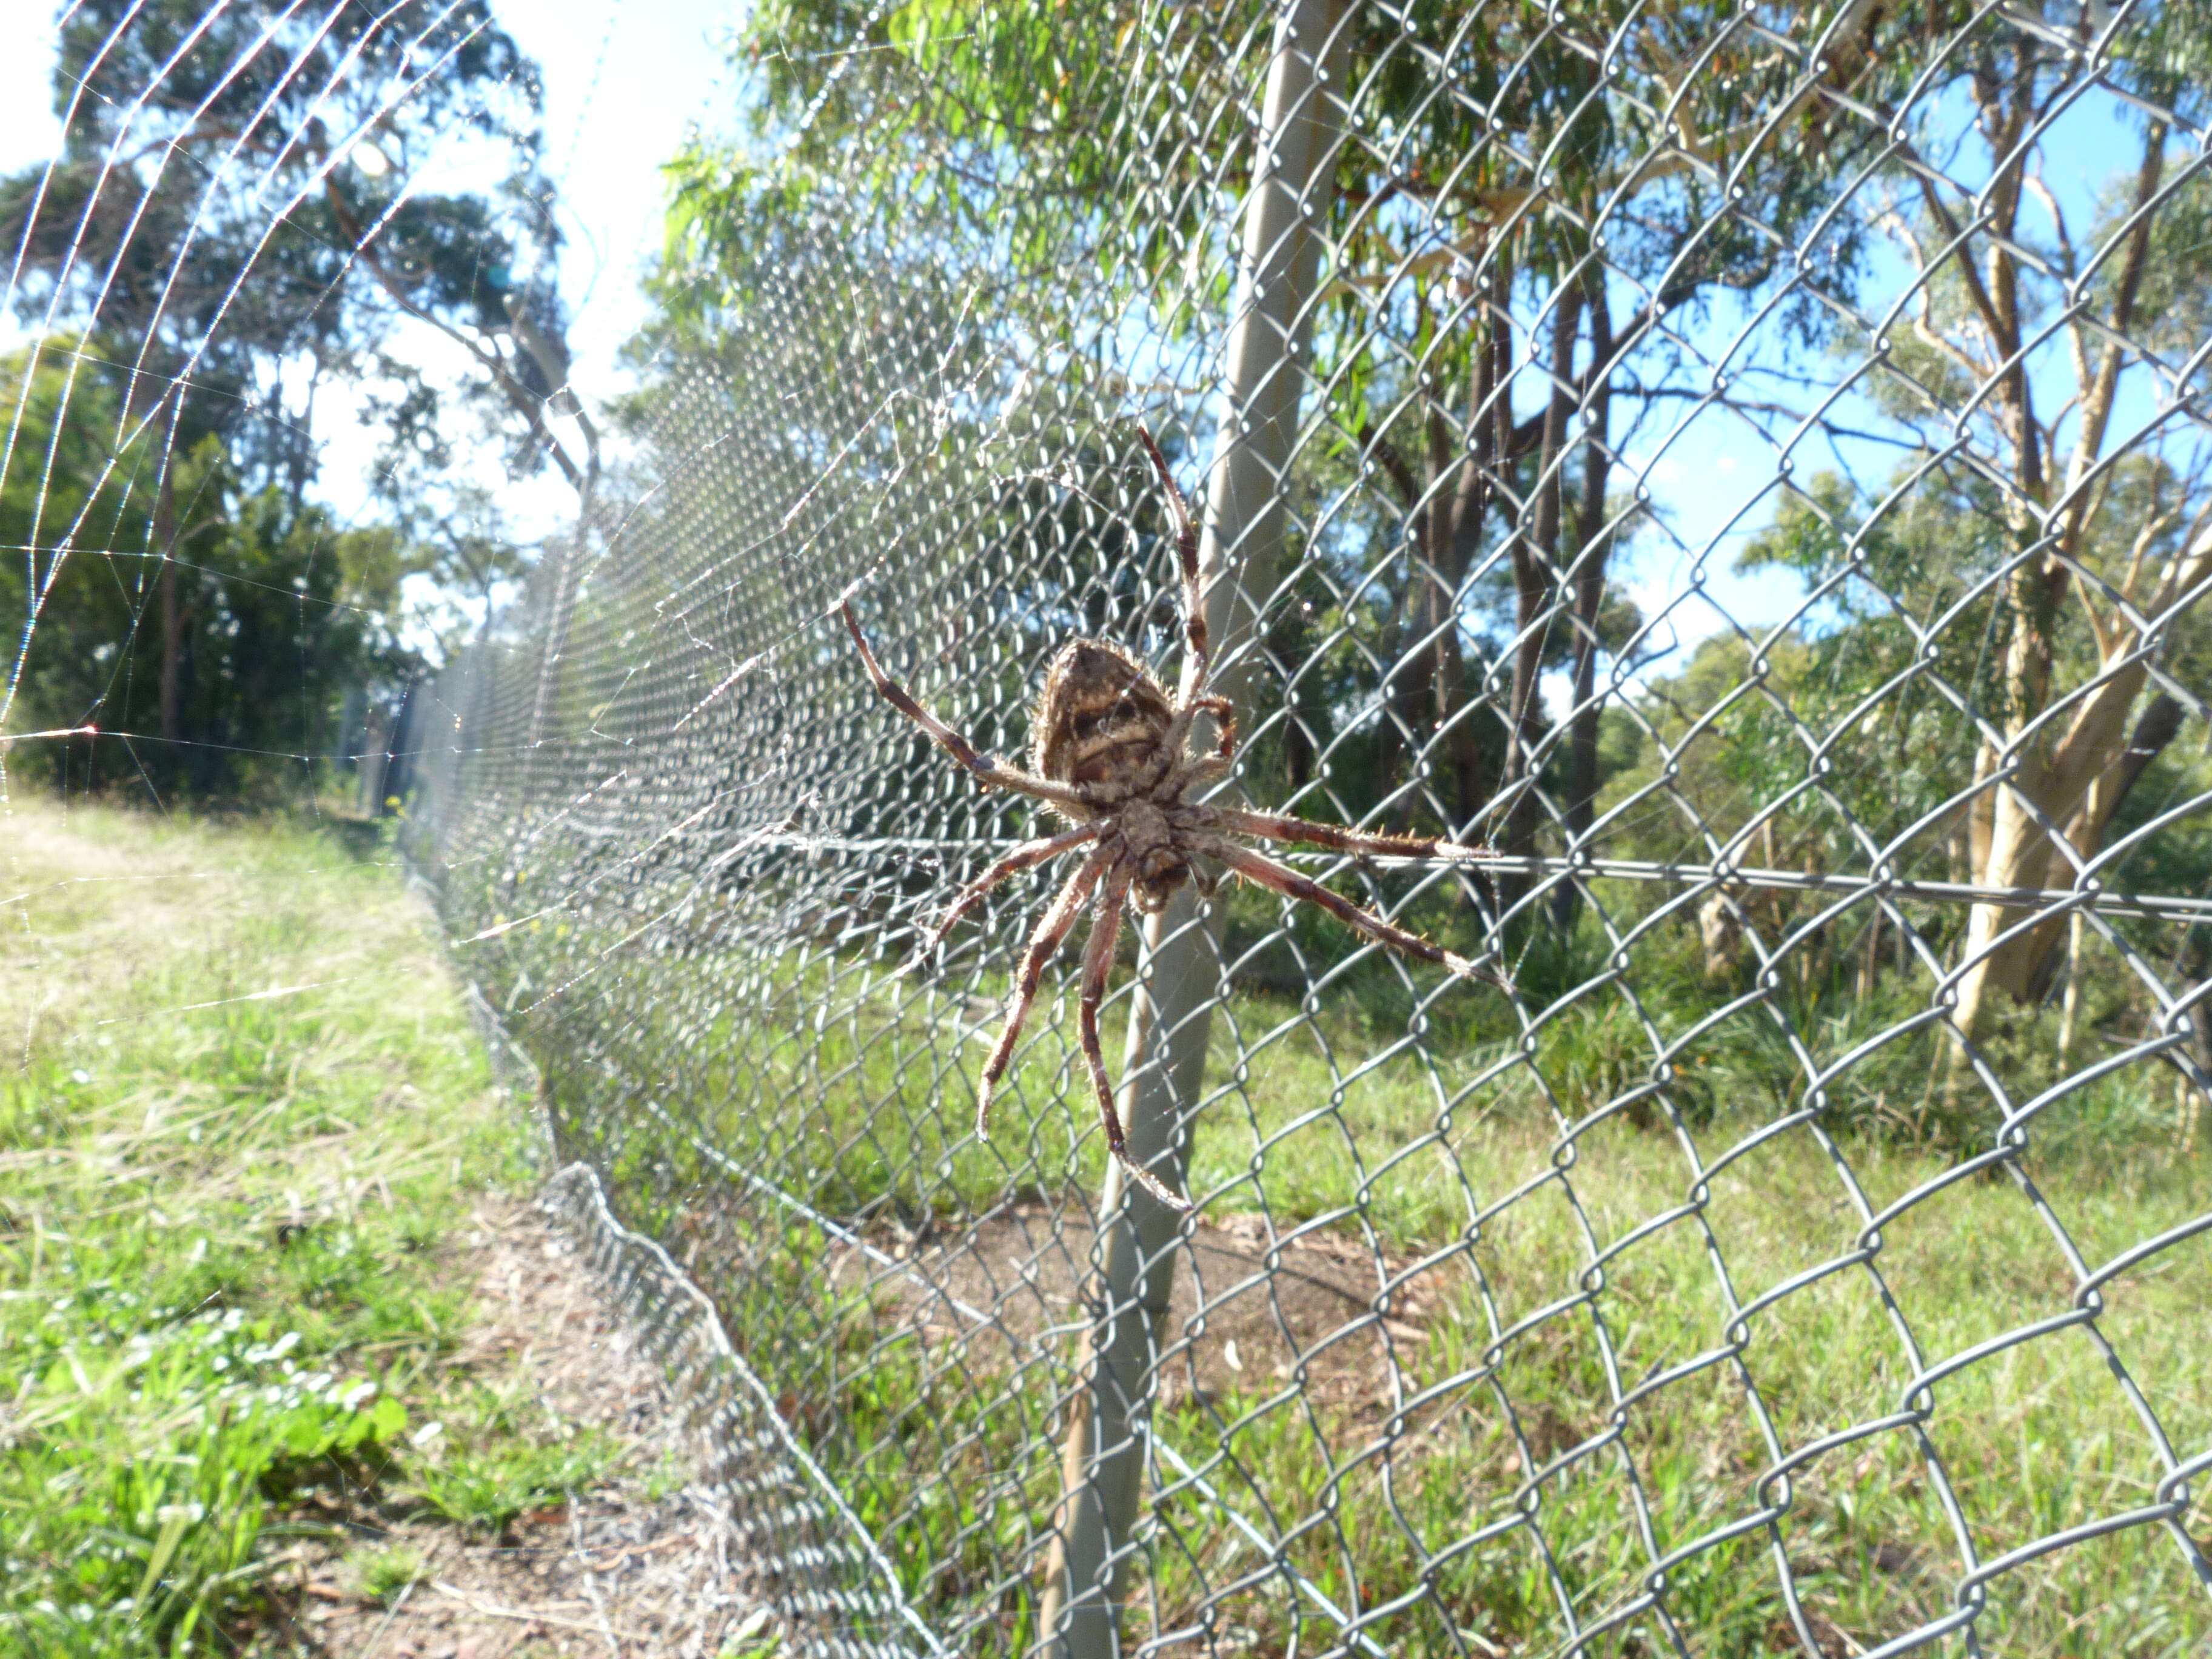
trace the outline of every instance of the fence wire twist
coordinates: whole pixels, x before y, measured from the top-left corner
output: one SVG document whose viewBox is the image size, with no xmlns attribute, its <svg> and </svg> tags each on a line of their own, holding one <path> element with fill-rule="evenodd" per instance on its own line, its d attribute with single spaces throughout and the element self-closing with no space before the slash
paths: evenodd
<svg viewBox="0 0 2212 1659">
<path fill-rule="evenodd" d="M 2134 1653 L 2201 1652 L 2212 1618 L 2201 1497 L 2212 1440 L 2202 1367 L 2208 1008 L 2208 487 L 2204 16 L 2191 7 L 1332 5 L 781 10 L 759 26 L 763 125 L 742 165 L 695 188 L 627 465 L 489 636 L 412 702 L 413 836 L 454 936 L 544 1073 L 560 1149 L 713 1297 L 747 1377 L 729 1407 L 768 1580 L 807 1652 L 2057 1653 L 2101 1604 Z M 831 613 L 850 594 L 894 673 L 983 749 L 1019 754 L 1043 665 L 1073 635 L 1112 638 L 1173 672 L 1177 584 L 1139 419 L 1207 514 L 1206 571 L 1246 744 L 1227 794 L 1342 823 L 1450 833 L 1500 854 L 1480 869 L 1305 860 L 1339 888 L 1510 973 L 1510 994 L 1425 972 L 1256 891 L 1224 887 L 1126 952 L 1129 1094 L 1200 1204 L 1184 1224 L 1108 1178 L 1063 991 L 1050 981 L 984 1143 L 971 1130 L 976 1074 L 1047 872 L 1000 890 L 931 962 L 917 930 L 1033 822 L 1026 802 L 982 793 L 874 696 Z"/>
</svg>

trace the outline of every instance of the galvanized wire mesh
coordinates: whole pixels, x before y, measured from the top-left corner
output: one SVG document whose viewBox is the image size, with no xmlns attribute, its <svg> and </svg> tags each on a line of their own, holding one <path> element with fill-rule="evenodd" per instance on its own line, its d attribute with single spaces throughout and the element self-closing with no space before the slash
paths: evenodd
<svg viewBox="0 0 2212 1659">
<path fill-rule="evenodd" d="M 623 474 L 498 629 L 426 694 L 410 813 L 451 930 L 544 1072 L 561 1152 L 714 1298 L 740 1371 L 763 1553 L 803 1651 L 1522 1653 L 2204 1652 L 2212 1614 L 2205 1538 L 2208 928 L 2206 313 L 2204 18 L 2190 7 L 1873 7 L 1284 5 L 778 12 L 758 26 L 768 118 L 744 167 L 700 200 Z M 1432 975 L 1249 890 L 1178 911 L 1117 976 L 1132 1090 L 1200 1206 L 1181 1223 L 1108 1179 L 1063 983 L 1049 982 L 988 1143 L 972 1132 L 975 1074 L 1050 872 L 1006 886 L 935 962 L 915 960 L 918 929 L 1036 816 L 974 785 L 873 694 L 830 614 L 851 593 L 892 671 L 981 747 L 1018 754 L 1043 664 L 1072 635 L 1115 638 L 1173 672 L 1176 586 L 1135 422 L 1157 431 L 1208 521 L 1208 574 L 1246 738 L 1231 794 L 1333 822 L 1449 832 L 1501 854 L 1480 869 L 1305 860 L 1315 873 L 1508 974 L 1510 994 Z"/>
</svg>

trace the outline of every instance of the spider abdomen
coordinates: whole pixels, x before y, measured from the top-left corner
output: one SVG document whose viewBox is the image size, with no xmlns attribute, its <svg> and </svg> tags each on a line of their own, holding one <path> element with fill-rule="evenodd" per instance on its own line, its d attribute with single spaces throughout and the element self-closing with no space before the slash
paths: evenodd
<svg viewBox="0 0 2212 1659">
<path fill-rule="evenodd" d="M 1112 794 L 1133 794 L 1150 788 L 1164 775 L 1171 761 L 1165 742 L 1175 717 L 1170 697 L 1139 662 L 1120 647 L 1103 641 L 1075 640 L 1062 648 L 1049 669 L 1033 721 L 1032 767 L 1038 774 L 1057 781 L 1097 787 Z"/>
</svg>

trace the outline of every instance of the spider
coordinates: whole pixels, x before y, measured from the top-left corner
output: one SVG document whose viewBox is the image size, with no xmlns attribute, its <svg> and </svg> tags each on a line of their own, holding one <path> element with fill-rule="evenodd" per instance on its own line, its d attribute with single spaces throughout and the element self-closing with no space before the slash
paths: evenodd
<svg viewBox="0 0 2212 1659">
<path fill-rule="evenodd" d="M 1186 502 L 1149 430 L 1137 428 L 1176 523 L 1187 661 L 1183 691 L 1172 696 L 1139 659 L 1113 643 L 1073 639 L 1053 660 L 1034 714 L 1029 770 L 985 754 L 922 706 L 879 665 L 847 598 L 840 610 L 876 690 L 985 786 L 1036 797 L 1073 827 L 1017 846 L 959 893 L 924 944 L 925 957 L 1000 882 L 1060 855 L 1088 848 L 1030 934 L 1006 1010 L 1004 1028 L 981 1075 L 976 1129 L 988 1139 L 989 1108 L 1048 967 L 1089 900 L 1093 917 L 1084 958 L 1079 1024 L 1082 1046 L 1109 1151 L 1131 1177 L 1172 1210 L 1189 1211 L 1192 1203 L 1131 1158 L 1103 1054 L 1098 1024 L 1125 904 L 1146 915 L 1159 913 L 1188 879 L 1210 895 L 1214 884 L 1193 862 L 1202 855 L 1256 885 L 1320 907 L 1378 943 L 1463 977 L 1504 984 L 1497 975 L 1385 920 L 1231 836 L 1307 844 L 1353 854 L 1473 860 L 1495 854 L 1437 838 L 1371 834 L 1286 816 L 1206 804 L 1191 797 L 1231 772 L 1236 748 L 1235 712 L 1228 699 L 1207 691 L 1211 658 L 1199 569 L 1199 536 Z M 1219 736 L 1211 751 L 1192 754 L 1188 737 L 1199 714 L 1212 716 Z"/>
</svg>

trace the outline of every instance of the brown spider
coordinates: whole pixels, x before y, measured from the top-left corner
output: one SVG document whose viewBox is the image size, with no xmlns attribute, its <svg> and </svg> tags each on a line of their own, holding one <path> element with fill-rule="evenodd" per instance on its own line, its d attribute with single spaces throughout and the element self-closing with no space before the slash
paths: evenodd
<svg viewBox="0 0 2212 1659">
<path fill-rule="evenodd" d="M 1209 893 L 1212 884 L 1192 863 L 1200 854 L 1266 889 L 1322 907 L 1372 939 L 1463 977 L 1504 984 L 1498 976 L 1389 922 L 1303 875 L 1228 837 L 1238 834 L 1360 854 L 1474 860 L 1491 854 L 1441 839 L 1370 834 L 1288 817 L 1212 805 L 1188 798 L 1233 769 L 1235 712 L 1226 698 L 1208 694 L 1209 644 L 1198 568 L 1198 535 L 1185 501 L 1150 432 L 1137 430 L 1164 488 L 1176 525 L 1187 647 L 1186 693 L 1172 698 L 1140 662 L 1115 644 L 1072 640 L 1054 659 L 1035 713 L 1030 771 L 981 754 L 883 672 L 847 600 L 841 611 L 877 690 L 985 785 L 1036 796 L 1074 827 L 1016 847 L 960 893 L 925 944 L 933 952 L 956 922 L 1005 878 L 1085 845 L 1092 848 L 1057 894 L 1029 940 L 1006 1009 L 1004 1030 L 981 1074 L 977 1135 L 988 1139 L 989 1102 L 1007 1066 L 1044 970 L 1095 892 L 1080 995 L 1079 1033 L 1110 1152 L 1133 1178 L 1170 1208 L 1188 1212 L 1191 1202 L 1130 1159 L 1103 1058 L 1097 1024 L 1126 901 L 1143 914 L 1158 914 L 1188 878 Z M 1185 745 L 1198 714 L 1213 715 L 1220 734 L 1212 751 L 1193 757 Z"/>
</svg>

